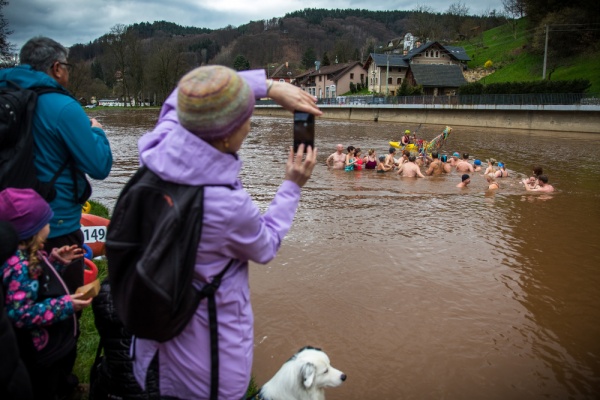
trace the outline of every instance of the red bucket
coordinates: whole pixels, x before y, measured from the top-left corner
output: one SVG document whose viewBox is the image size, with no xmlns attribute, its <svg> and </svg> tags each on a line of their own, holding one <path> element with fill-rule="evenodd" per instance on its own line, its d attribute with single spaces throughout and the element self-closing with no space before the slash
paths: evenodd
<svg viewBox="0 0 600 400">
<path fill-rule="evenodd" d="M 89 259 L 85 258 L 84 259 L 84 285 L 86 285 L 92 282 L 97 279 L 98 274 L 98 270 L 97 267 L 93 261 Z"/>
</svg>

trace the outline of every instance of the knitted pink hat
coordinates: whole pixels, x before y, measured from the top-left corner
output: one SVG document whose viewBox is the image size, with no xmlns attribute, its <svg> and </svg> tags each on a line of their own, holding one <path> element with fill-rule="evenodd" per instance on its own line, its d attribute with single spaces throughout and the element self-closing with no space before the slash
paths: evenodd
<svg viewBox="0 0 600 400">
<path fill-rule="evenodd" d="M 255 104 L 254 95 L 248 84 L 232 69 L 221 66 L 207 66 L 197 68 L 186 74 L 180 81 L 178 85 L 177 114 L 180 122 L 183 127 L 197 136 L 204 140 L 213 140 L 227 137 L 243 125 L 252 114 Z"/>
<path fill-rule="evenodd" d="M 32 237 L 40 231 L 53 217 L 53 213 L 48 203 L 36 192 L 32 189 L 24 189 L 8 188 L 0 192 L 0 220 L 10 222 L 18 233 L 19 240 L 27 239 Z"/>
</svg>

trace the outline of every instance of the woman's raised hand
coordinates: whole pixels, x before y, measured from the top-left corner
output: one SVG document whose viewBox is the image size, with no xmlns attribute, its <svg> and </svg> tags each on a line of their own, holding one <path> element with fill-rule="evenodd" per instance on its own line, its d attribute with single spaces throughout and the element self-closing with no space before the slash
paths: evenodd
<svg viewBox="0 0 600 400">
<path fill-rule="evenodd" d="M 303 160 L 303 156 L 305 145 L 300 143 L 296 154 L 294 154 L 293 148 L 291 145 L 286 167 L 285 179 L 296 183 L 298 186 L 303 187 L 310 177 L 316 164 L 317 150 L 309 146 L 306 151 L 306 156 Z"/>
<path fill-rule="evenodd" d="M 318 116 L 322 115 L 322 111 L 316 106 L 316 98 L 298 87 L 288 83 L 274 81 L 269 92 L 269 97 L 285 109 L 292 112 L 296 110 L 309 113 Z"/>
</svg>

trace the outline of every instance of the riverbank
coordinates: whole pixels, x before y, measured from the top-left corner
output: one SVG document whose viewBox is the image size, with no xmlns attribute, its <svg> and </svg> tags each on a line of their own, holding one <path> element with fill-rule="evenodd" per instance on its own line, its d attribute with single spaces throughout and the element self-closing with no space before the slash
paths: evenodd
<svg viewBox="0 0 600 400">
<path fill-rule="evenodd" d="M 572 106 L 556 105 L 534 106 L 482 105 L 461 106 L 451 105 L 381 105 L 377 106 L 363 105 L 319 105 L 324 114 L 321 118 L 336 120 L 391 122 L 403 124 L 416 124 L 449 125 L 455 127 L 463 126 L 493 129 L 508 129 L 552 132 L 593 133 L 600 134 L 600 106 Z M 270 105 L 256 105 L 254 115 L 281 117 L 289 117 L 289 112 L 278 106 Z"/>
</svg>

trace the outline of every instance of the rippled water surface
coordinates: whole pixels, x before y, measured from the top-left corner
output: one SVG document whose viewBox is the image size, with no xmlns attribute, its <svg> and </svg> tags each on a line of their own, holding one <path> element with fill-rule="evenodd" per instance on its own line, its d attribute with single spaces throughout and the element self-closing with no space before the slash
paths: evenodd
<svg viewBox="0 0 600 400">
<path fill-rule="evenodd" d="M 335 366 L 349 375 L 342 387 L 327 390 L 327 399 L 599 399 L 600 393 L 600 136 L 509 131 L 505 132 L 455 127 L 444 150 L 466 152 L 480 159 L 493 157 L 506 163 L 512 177 L 502 180 L 498 193 L 486 193 L 484 178 L 476 174 L 467 190 L 456 189 L 459 175 L 420 179 L 399 178 L 396 174 L 377 174 L 372 171 L 350 172 L 328 170 L 323 163 L 338 143 L 386 152 L 388 140 L 398 140 L 403 129 L 418 130 L 418 135 L 430 140 L 443 129 L 439 126 L 400 126 L 392 124 L 317 120 L 319 163 L 303 192 L 298 214 L 277 258 L 266 266 L 252 265 L 251 282 L 255 319 L 255 352 L 254 373 L 258 384 L 265 383 L 298 348 L 309 344 L 326 350 Z M 291 145 L 291 119 L 254 117 L 250 134 L 240 154 L 244 162 L 241 178 L 260 208 L 266 210 L 283 177 L 287 146 Z M 94 183 L 94 198 L 112 207 L 119 191 L 137 166 L 137 139 L 155 123 L 158 111 L 99 111 L 96 115 L 105 127 L 114 152 L 115 164 L 108 180 Z M 551 195 L 527 194 L 519 182 L 537 164 L 541 164 L 557 192 Z"/>
</svg>

